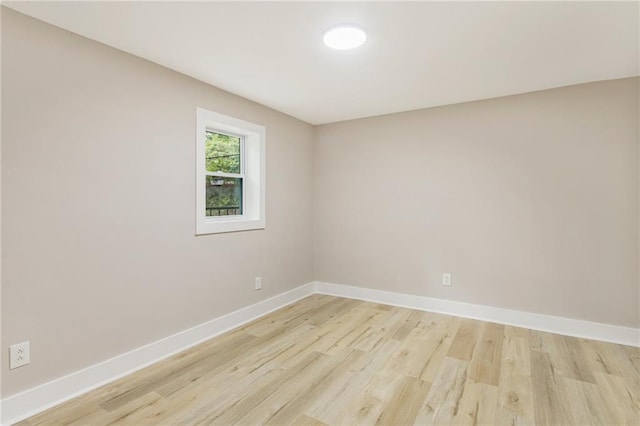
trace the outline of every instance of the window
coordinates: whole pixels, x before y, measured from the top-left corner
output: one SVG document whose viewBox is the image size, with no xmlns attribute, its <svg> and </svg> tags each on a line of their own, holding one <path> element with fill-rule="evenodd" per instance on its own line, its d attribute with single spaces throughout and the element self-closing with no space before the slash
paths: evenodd
<svg viewBox="0 0 640 426">
<path fill-rule="evenodd" d="M 265 130 L 262 126 L 200 108 L 197 108 L 197 159 L 196 188 L 197 194 L 196 211 L 196 235 L 259 229 L 265 228 L 264 188 L 265 184 L 264 173 L 264 160 Z"/>
</svg>

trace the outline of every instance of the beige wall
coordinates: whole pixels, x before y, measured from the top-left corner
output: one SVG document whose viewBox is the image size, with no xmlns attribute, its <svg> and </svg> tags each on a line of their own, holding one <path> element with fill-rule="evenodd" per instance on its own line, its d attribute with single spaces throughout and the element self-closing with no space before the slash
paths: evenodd
<svg viewBox="0 0 640 426">
<path fill-rule="evenodd" d="M 633 327 L 639 327 L 638 234 L 638 79 L 624 79 L 320 126 L 316 128 L 314 147 L 314 278 L 318 280 Z M 453 287 L 441 286 L 441 273 L 453 273 Z"/>
<path fill-rule="evenodd" d="M 311 238 L 311 163 L 313 128 L 307 124 L 146 61 L 4 9 L 2 15 L 2 255 L 2 355 L 3 397 L 71 372 L 312 281 Z M 195 237 L 195 121 L 197 105 L 267 126 L 267 230 Z M 31 341 L 32 363 L 27 367 L 8 371 L 7 345 L 25 340 Z M 259 293 L 253 290 L 253 277 L 263 276 L 263 288 Z"/>
</svg>

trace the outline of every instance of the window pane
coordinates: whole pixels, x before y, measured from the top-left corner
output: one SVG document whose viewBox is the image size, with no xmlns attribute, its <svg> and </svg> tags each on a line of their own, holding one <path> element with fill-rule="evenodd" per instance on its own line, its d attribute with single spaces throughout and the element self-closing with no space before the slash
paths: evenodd
<svg viewBox="0 0 640 426">
<path fill-rule="evenodd" d="M 242 178 L 232 178 L 212 176 L 205 176 L 206 182 L 206 216 L 220 216 L 241 215 L 243 210 L 242 201 Z"/>
<path fill-rule="evenodd" d="M 241 173 L 240 160 L 240 154 L 241 138 L 237 137 L 210 131 L 206 131 L 205 153 L 206 157 L 206 170 L 210 172 Z"/>
</svg>

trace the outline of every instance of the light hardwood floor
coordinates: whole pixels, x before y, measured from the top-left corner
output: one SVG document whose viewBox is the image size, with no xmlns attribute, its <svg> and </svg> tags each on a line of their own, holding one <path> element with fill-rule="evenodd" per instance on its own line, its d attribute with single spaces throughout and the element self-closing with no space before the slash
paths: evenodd
<svg viewBox="0 0 640 426">
<path fill-rule="evenodd" d="M 551 425 L 590 424 L 640 424 L 640 349 L 540 332 L 520 328 L 316 294 L 173 357 L 26 420 L 22 425 L 193 424 L 282 424 L 311 425 L 383 424 L 390 425 L 419 424 Z"/>
</svg>

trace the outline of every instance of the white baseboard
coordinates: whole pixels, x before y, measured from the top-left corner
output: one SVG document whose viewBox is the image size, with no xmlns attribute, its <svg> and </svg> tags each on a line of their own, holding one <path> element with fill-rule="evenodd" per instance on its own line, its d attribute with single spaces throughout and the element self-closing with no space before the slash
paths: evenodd
<svg viewBox="0 0 640 426">
<path fill-rule="evenodd" d="M 377 290 L 316 281 L 314 287 L 316 293 L 331 295 L 432 312 L 445 314 L 526 328 L 565 335 L 639 347 L 640 343 L 640 329 L 539 314 L 465 303 L 442 299 Z"/>
<path fill-rule="evenodd" d="M 6 398 L 1 401 L 2 425 L 10 425 L 77 396 L 143 368 L 200 343 L 310 295 L 315 291 L 312 282 L 289 291 L 199 325 L 86 368 Z"/>
<path fill-rule="evenodd" d="M 640 346 L 640 330 L 638 329 L 551 316 L 413 295 L 321 282 L 312 282 L 258 303 L 244 308 L 94 365 L 6 398 L 1 401 L 2 425 L 10 425 L 152 364 L 186 349 L 315 293 L 331 295 L 481 320 L 517 326 L 554 333 L 634 346 Z"/>
</svg>

